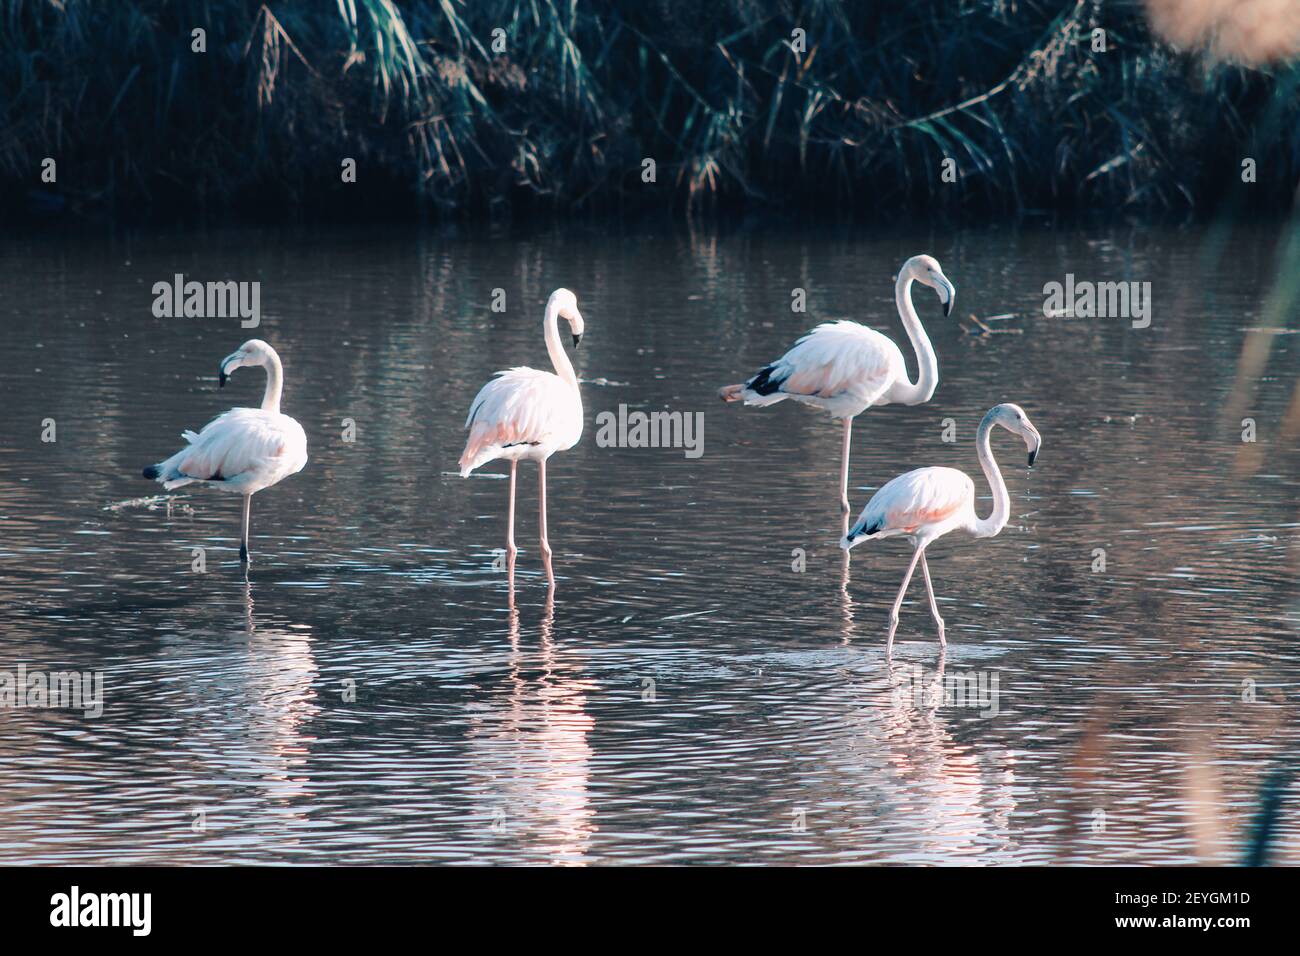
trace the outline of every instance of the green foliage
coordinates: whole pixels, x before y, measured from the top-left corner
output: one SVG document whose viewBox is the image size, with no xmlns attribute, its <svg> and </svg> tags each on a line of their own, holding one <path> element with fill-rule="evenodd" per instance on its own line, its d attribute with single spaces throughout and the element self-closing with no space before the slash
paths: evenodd
<svg viewBox="0 0 1300 956">
<path fill-rule="evenodd" d="M 78 202 L 141 205 L 179 197 L 213 207 L 268 195 L 303 204 L 337 195 L 339 162 L 354 156 L 366 181 L 401 202 L 415 194 L 437 209 L 543 204 L 556 208 L 663 206 L 695 211 L 724 205 L 817 206 L 881 213 L 908 207 L 979 207 L 1015 211 L 1038 207 L 1177 208 L 1207 203 L 1235 186 L 1242 157 L 1255 157 L 1261 172 L 1254 191 L 1262 202 L 1290 197 L 1300 163 L 1294 67 L 1263 71 L 1207 64 L 1153 41 L 1138 4 L 1080 0 L 804 0 L 626 0 L 333 0 L 0 0 L 0 178 L 11 195 L 42 188 Z M 57 187 L 39 186 L 40 161 L 50 155 L 60 163 Z M 639 175 L 643 157 L 656 159 L 659 182 L 648 188 Z M 956 160 L 958 182 L 940 182 L 943 159 Z M 207 32 L 207 53 L 190 51 L 195 27 Z M 1106 30 L 1108 52 L 1092 52 L 1091 32 Z M 505 52 L 491 49 L 496 28 L 505 30 Z M 791 42 L 796 26 L 807 33 L 804 52 Z"/>
</svg>

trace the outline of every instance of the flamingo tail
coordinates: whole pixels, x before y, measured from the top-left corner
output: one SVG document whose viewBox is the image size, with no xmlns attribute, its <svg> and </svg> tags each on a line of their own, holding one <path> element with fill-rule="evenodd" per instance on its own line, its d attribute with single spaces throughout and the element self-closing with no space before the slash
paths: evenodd
<svg viewBox="0 0 1300 956">
<path fill-rule="evenodd" d="M 721 388 L 718 393 L 722 401 L 727 402 L 731 402 L 742 401 L 744 397 L 742 394 L 746 387 L 744 384 L 733 384 Z"/>
<path fill-rule="evenodd" d="M 743 401 L 746 405 L 763 406 L 783 401 L 788 395 L 779 389 L 785 380 L 784 376 L 777 378 L 772 377 L 776 369 L 772 364 L 765 367 L 748 381 L 742 384 L 729 385 L 719 390 L 719 397 L 725 402 Z"/>
<path fill-rule="evenodd" d="M 858 544 L 868 540 L 888 536 L 882 522 L 878 521 L 872 523 L 863 522 L 852 527 L 846 535 L 840 541 L 841 548 L 847 551 Z"/>
</svg>

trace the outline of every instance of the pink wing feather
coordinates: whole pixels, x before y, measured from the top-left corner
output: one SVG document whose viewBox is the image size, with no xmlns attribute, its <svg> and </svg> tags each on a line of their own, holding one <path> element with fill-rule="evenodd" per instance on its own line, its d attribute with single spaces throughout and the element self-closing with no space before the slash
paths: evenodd
<svg viewBox="0 0 1300 956">
<path fill-rule="evenodd" d="M 787 394 L 830 398 L 849 392 L 874 400 L 892 383 L 895 372 L 895 360 L 902 357 L 896 345 L 880 333 L 847 319 L 821 324 L 799 339 L 788 352 L 772 364 L 769 378 L 774 381 L 780 380 L 780 391 Z"/>
<path fill-rule="evenodd" d="M 279 415 L 272 418 L 260 409 L 236 408 L 218 417 L 204 427 L 200 433 L 186 432 L 184 436 L 191 444 L 174 458 L 175 470 L 185 477 L 203 480 L 231 480 L 263 465 L 273 465 L 295 446 L 294 436 L 287 433 Z"/>
<path fill-rule="evenodd" d="M 974 508 L 974 485 L 969 476 L 959 470 L 942 467 L 927 467 L 908 472 L 889 481 L 873 495 L 849 534 L 851 538 L 859 535 L 882 536 L 913 533 L 925 526 L 937 524 L 958 514 L 964 508 Z"/>
<path fill-rule="evenodd" d="M 462 476 L 497 456 L 505 446 L 520 444 L 544 444 L 553 439 L 566 423 L 564 413 L 573 400 L 569 386 L 555 374 L 526 367 L 519 367 L 500 372 L 481 389 L 471 406 L 465 425 L 470 433 L 459 463 Z"/>
</svg>

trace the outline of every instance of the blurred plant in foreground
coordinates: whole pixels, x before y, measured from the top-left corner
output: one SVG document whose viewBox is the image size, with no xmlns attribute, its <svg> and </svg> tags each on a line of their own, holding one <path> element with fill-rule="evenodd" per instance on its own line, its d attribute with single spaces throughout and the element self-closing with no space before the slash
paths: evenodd
<svg viewBox="0 0 1300 956">
<path fill-rule="evenodd" d="M 1145 0 L 1152 26 L 1157 35 L 1178 46 L 1204 49 L 1217 59 L 1251 65 L 1274 63 L 1300 55 L 1300 4 L 1292 0 Z"/>
</svg>

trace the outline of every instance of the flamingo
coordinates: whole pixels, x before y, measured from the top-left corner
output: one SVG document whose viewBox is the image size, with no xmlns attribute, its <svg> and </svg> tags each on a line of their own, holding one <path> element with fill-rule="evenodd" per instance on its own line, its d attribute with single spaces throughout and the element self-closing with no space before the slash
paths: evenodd
<svg viewBox="0 0 1300 956">
<path fill-rule="evenodd" d="M 779 359 L 763 368 L 745 383 L 726 386 L 718 392 L 724 402 L 744 401 L 745 405 L 768 406 L 789 398 L 828 411 L 832 417 L 842 419 L 844 427 L 840 481 L 840 503 L 846 529 L 850 507 L 848 497 L 848 470 L 853 418 L 868 408 L 893 403 L 916 405 L 930 401 L 938 383 L 937 357 L 913 306 L 910 286 L 917 280 L 937 291 L 946 316 L 951 314 L 956 292 L 951 282 L 945 277 L 938 261 L 929 255 L 917 255 L 905 262 L 896 279 L 896 305 L 918 361 L 918 379 L 910 382 L 902 352 L 891 338 L 848 319 L 824 323 L 804 335 Z"/>
<path fill-rule="evenodd" d="M 250 339 L 220 362 L 218 386 L 223 388 L 232 371 L 243 366 L 263 366 L 268 374 L 261 408 L 233 408 L 207 424 L 199 434 L 189 430 L 181 433 L 189 445 L 164 461 L 143 468 L 143 477 L 160 482 L 168 491 L 199 481 L 243 496 L 243 504 L 240 558 L 245 567 L 249 564 L 249 528 L 252 495 L 302 470 L 307 462 L 306 436 L 299 422 L 280 412 L 283 375 L 282 363 L 276 351 L 262 339 Z"/>
<path fill-rule="evenodd" d="M 993 509 L 987 520 L 975 516 L 974 482 L 961 470 L 944 467 L 929 467 L 913 470 L 890 480 L 874 494 L 851 529 L 842 538 L 841 545 L 846 551 L 865 541 L 904 535 L 912 544 L 915 550 L 890 613 L 887 649 L 891 652 L 901 604 L 918 561 L 924 576 L 931 613 L 938 630 L 940 645 L 946 648 L 943 618 L 939 614 L 924 551 L 934 539 L 959 528 L 976 537 L 995 537 L 1008 522 L 1010 502 L 1005 482 L 990 450 L 990 433 L 995 424 L 1023 437 L 1028 451 L 1028 465 L 1033 467 L 1042 441 L 1039 433 L 1020 406 L 1006 402 L 987 411 L 977 432 L 978 457 L 993 494 Z"/>
<path fill-rule="evenodd" d="M 499 372 L 477 393 L 464 424 L 470 434 L 459 462 L 461 477 L 467 477 L 478 467 L 500 458 L 511 462 L 507 538 L 507 550 L 512 574 L 517 551 L 514 539 L 515 498 L 517 467 L 519 460 L 536 460 L 539 471 L 539 514 L 540 546 L 550 587 L 555 584 L 547 531 L 546 461 L 552 454 L 575 446 L 583 430 L 583 412 L 576 373 L 559 339 L 558 320 L 562 316 L 569 324 L 575 349 L 585 329 L 574 292 L 561 288 L 554 291 L 547 302 L 544 319 L 545 342 L 555 373 L 522 366 Z"/>
</svg>

